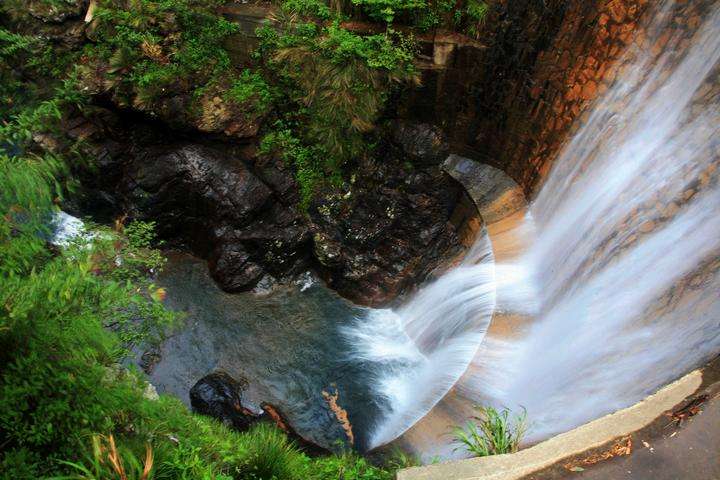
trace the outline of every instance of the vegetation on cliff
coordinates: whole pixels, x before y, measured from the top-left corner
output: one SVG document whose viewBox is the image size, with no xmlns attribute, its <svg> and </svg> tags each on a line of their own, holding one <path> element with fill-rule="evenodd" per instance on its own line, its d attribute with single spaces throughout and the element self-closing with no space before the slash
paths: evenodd
<svg viewBox="0 0 720 480">
<path fill-rule="evenodd" d="M 57 56 L 35 55 L 53 46 L 52 41 L 0 29 L 0 73 L 2 80 L 0 148 L 0 477 L 11 479 L 59 478 L 292 479 L 391 479 L 392 469 L 377 468 L 355 454 L 310 458 L 274 426 L 262 424 L 245 433 L 233 432 L 214 420 L 191 413 L 179 400 L 165 396 L 156 397 L 137 371 L 122 367 L 134 345 L 158 340 L 174 323 L 175 316 L 161 305 L 164 292 L 152 284 L 152 277 L 164 262 L 154 245 L 151 223 L 116 224 L 114 228 L 94 226 L 89 234 L 66 246 L 50 245 L 51 221 L 64 197 L 75 188 L 71 173 L 84 159 L 81 145 L 69 143 L 58 131 L 68 112 L 90 111 L 91 96 L 82 79 L 83 59 L 78 66 L 59 50 Z M 53 79 L 41 74 L 54 70 L 64 72 Z M 241 87 L 227 94 L 248 97 Z M 27 74 L 41 81 L 31 83 Z"/>
<path fill-rule="evenodd" d="M 175 127 L 241 138 L 265 137 L 262 152 L 280 156 L 295 168 L 305 207 L 321 186 L 338 186 L 349 179 L 359 161 L 371 156 L 377 141 L 377 122 L 395 85 L 419 82 L 414 66 L 415 42 L 412 33 L 400 33 L 389 26 L 395 21 L 401 21 L 419 31 L 440 27 L 461 28 L 471 32 L 487 13 L 487 4 L 478 0 L 469 0 L 460 6 L 453 0 L 359 0 L 331 2 L 320 0 L 280 0 L 276 14 L 258 32 L 261 43 L 252 64 L 236 64 L 227 47 L 237 39 L 238 26 L 218 13 L 223 0 L 97 0 L 86 16 L 80 0 L 33 0 L 27 9 L 11 1 L 3 6 L 4 11 L 27 31 L 32 20 L 49 21 L 74 15 L 90 22 L 71 39 L 56 38 L 34 48 L 33 61 L 55 77 L 74 75 L 85 92 L 113 101 L 114 105 L 147 113 Z M 389 27 L 381 34 L 360 34 L 343 27 L 345 21 L 355 18 L 386 22 Z"/>
</svg>

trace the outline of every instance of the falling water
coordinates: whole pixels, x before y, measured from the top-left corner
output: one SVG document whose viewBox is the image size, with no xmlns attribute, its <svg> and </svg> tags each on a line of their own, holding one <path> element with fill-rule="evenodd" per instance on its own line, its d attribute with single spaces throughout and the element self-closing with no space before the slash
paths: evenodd
<svg viewBox="0 0 720 480">
<path fill-rule="evenodd" d="M 496 287 L 493 257 L 487 235 L 483 232 L 471 253 L 463 263 L 417 293 L 407 305 L 396 312 L 389 310 L 370 310 L 367 317 L 358 319 L 356 326 L 344 332 L 356 349 L 351 354 L 354 360 L 366 361 L 369 368 L 378 373 L 374 383 L 375 394 L 385 403 L 385 416 L 370 436 L 369 447 L 380 445 L 392 440 L 409 428 L 427 413 L 448 391 L 467 368 L 483 339 L 495 307 Z"/>
<path fill-rule="evenodd" d="M 372 447 L 394 439 L 425 415 L 453 387 L 470 404 L 478 401 L 528 410 L 534 440 L 571 428 L 636 401 L 720 352 L 720 192 L 718 167 L 720 152 L 720 97 L 717 86 L 720 52 L 720 7 L 714 6 L 691 34 L 671 26 L 675 3 L 667 0 L 658 4 L 646 33 L 650 43 L 661 34 L 671 34 L 661 54 L 635 46 L 627 51 L 621 75 L 594 106 L 587 120 L 561 152 L 527 216 L 533 223 L 534 242 L 517 262 L 496 266 L 487 237 L 483 236 L 465 263 L 422 290 L 400 311 L 376 311 L 345 333 L 354 339 L 356 357 L 380 366 L 376 392 L 389 405 L 384 419 L 374 428 Z M 519 339 L 485 338 L 490 320 L 502 322 L 501 309 L 530 314 L 535 318 Z"/>
<path fill-rule="evenodd" d="M 688 42 L 683 37 L 689 34 L 676 29 L 663 52 L 653 58 L 648 49 L 628 51 L 626 60 L 631 66 L 594 108 L 588 120 L 562 152 L 531 209 L 538 234 L 525 259 L 539 288 L 540 313 L 514 354 L 493 367 L 503 373 L 494 400 L 500 404 L 526 407 L 533 422 L 534 439 L 568 429 L 638 400 L 720 352 L 720 277 L 718 270 L 720 247 L 720 189 L 717 171 L 720 141 L 720 96 L 717 92 L 720 51 L 720 8 L 717 4 Z M 666 2 L 655 12 L 655 21 L 649 30 L 650 37 L 673 31 L 668 23 L 673 13 L 673 2 Z"/>
</svg>

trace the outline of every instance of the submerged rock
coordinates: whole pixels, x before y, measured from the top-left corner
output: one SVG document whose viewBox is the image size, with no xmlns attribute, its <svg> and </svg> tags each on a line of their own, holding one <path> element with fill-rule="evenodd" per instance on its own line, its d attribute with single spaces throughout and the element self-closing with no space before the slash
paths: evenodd
<svg viewBox="0 0 720 480">
<path fill-rule="evenodd" d="M 312 401 L 317 403 L 301 412 L 294 412 L 296 419 L 300 418 L 305 428 L 301 431 L 296 431 L 281 408 L 269 403 L 262 403 L 261 406 L 268 418 L 306 450 L 317 453 L 324 451 L 330 451 L 338 453 L 356 447 L 352 426 L 348 418 L 348 412 L 341 406 L 339 391 L 332 385 L 320 392 L 320 396 L 314 397 Z"/>
<path fill-rule="evenodd" d="M 161 350 L 157 347 L 151 347 L 151 348 L 143 352 L 140 359 L 140 367 L 147 375 L 151 375 L 155 368 L 155 367 L 162 359 Z"/>
<path fill-rule="evenodd" d="M 192 408 L 195 412 L 215 418 L 225 424 L 238 430 L 243 431 L 262 418 L 261 414 L 255 413 L 242 406 L 242 394 L 247 387 L 247 382 L 243 380 L 236 380 L 226 373 L 221 371 L 216 371 L 200 379 L 190 390 L 190 400 Z"/>
</svg>

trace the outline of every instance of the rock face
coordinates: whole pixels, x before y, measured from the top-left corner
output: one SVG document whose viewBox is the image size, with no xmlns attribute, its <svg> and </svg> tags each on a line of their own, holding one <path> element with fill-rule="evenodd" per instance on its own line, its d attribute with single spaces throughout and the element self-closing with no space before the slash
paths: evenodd
<svg viewBox="0 0 720 480">
<path fill-rule="evenodd" d="M 180 233 L 191 240 L 198 250 L 207 255 L 213 276 L 226 292 L 252 289 L 264 274 L 285 275 L 306 256 L 309 234 L 303 218 L 294 206 L 280 208 L 274 191 L 252 172 L 241 158 L 216 149 L 196 144 L 182 144 L 177 146 L 144 149 L 130 164 L 124 180 L 128 209 L 135 217 L 156 219 L 160 225 Z"/>
<path fill-rule="evenodd" d="M 392 141 L 400 148 L 406 159 L 411 160 L 416 164 L 425 165 L 436 165 L 443 161 L 449 152 L 449 146 L 441 130 L 437 127 L 429 124 L 398 121 L 395 125 L 392 132 Z"/>
<path fill-rule="evenodd" d="M 261 419 L 261 415 L 252 412 L 242 406 L 242 393 L 247 386 L 247 382 L 235 380 L 225 372 L 217 371 L 202 378 L 190 389 L 190 398 L 192 409 L 198 413 L 216 418 L 226 425 L 241 431 L 248 429 L 251 425 Z"/>
<path fill-rule="evenodd" d="M 449 222 L 461 193 L 458 185 L 437 167 L 418 171 L 409 171 L 397 164 L 368 167 L 374 178 L 384 180 L 381 186 L 372 186 L 372 180 L 360 180 L 346 198 L 326 198 L 311 210 L 314 255 L 320 265 L 320 270 L 330 287 L 357 303 L 374 306 L 384 305 L 426 277 L 432 270 L 452 256 L 460 248 L 456 227 Z"/>
<path fill-rule="evenodd" d="M 406 134 L 382 148 L 387 154 L 383 162 L 360 164 L 357 180 L 348 191 L 318 199 L 305 214 L 298 209 L 298 188 L 292 171 L 281 159 L 258 157 L 251 146 L 179 142 L 151 125 L 138 125 L 129 131 L 111 112 L 100 110 L 89 120 L 72 118 L 66 123 L 71 139 L 83 139 L 88 155 L 96 158 L 96 171 L 80 172 L 89 195 L 82 210 L 102 210 L 109 219 L 126 213 L 130 218 L 156 221 L 160 236 L 172 246 L 187 246 L 208 260 L 212 276 L 225 291 L 251 290 L 263 279 L 286 279 L 311 269 L 317 270 L 330 286 L 348 298 L 366 305 L 385 305 L 417 283 L 461 248 L 457 226 L 451 222 L 462 188 L 439 168 L 438 156 L 447 146 L 438 130 L 424 125 L 398 126 Z M 411 139 L 424 139 L 424 146 L 414 146 Z"/>
<path fill-rule="evenodd" d="M 427 46 L 436 62 L 423 71 L 422 86 L 405 92 L 397 109 L 401 118 L 440 126 L 447 135 L 452 151 L 497 167 L 509 174 L 528 194 L 534 191 L 550 167 L 551 160 L 577 120 L 582 121 L 582 115 L 592 101 L 615 80 L 624 50 L 634 45 L 645 51 L 656 48 L 643 34 L 644 13 L 651 2 L 647 0 L 499 0 L 490 3 L 490 10 L 475 43 L 452 38 L 435 39 Z M 686 18 L 692 18 L 695 11 L 706 1 L 682 2 Z"/>
</svg>

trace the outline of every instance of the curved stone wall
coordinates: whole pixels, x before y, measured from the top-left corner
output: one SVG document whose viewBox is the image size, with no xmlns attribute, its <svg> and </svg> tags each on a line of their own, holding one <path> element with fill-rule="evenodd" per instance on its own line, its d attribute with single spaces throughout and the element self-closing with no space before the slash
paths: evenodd
<svg viewBox="0 0 720 480">
<path fill-rule="evenodd" d="M 434 50 L 441 50 L 442 65 L 426 69 L 423 76 L 423 86 L 404 95 L 399 114 L 438 124 L 447 131 L 453 151 L 494 165 L 508 173 L 530 194 L 550 167 L 548 162 L 565 139 L 575 119 L 581 116 L 591 101 L 613 81 L 617 73 L 617 61 L 627 46 L 635 40 L 648 0 L 607 0 L 577 1 L 503 0 L 496 3 L 479 37 L 482 44 L 457 42 L 450 49 L 447 35 L 438 34 Z"/>
</svg>

